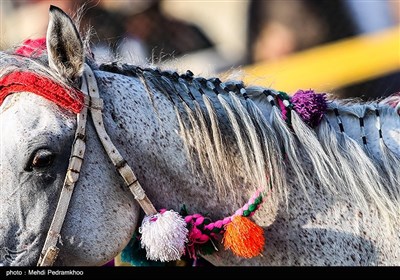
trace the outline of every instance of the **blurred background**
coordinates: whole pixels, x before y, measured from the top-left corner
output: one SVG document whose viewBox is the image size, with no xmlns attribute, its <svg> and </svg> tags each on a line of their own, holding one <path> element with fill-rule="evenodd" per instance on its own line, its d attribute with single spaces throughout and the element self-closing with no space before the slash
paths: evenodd
<svg viewBox="0 0 400 280">
<path fill-rule="evenodd" d="M 312 88 L 319 92 L 329 92 L 341 97 L 360 97 L 366 100 L 389 95 L 400 91 L 400 0 L 227 0 L 223 1 L 133 0 L 62 0 L 57 1 L 43 0 L 0 0 L 0 49 L 4 50 L 20 43 L 27 38 L 37 38 L 45 36 L 48 20 L 49 5 L 56 5 L 69 14 L 81 14 L 81 31 L 92 27 L 91 47 L 98 62 L 121 59 L 127 62 L 142 65 L 148 62 L 160 63 L 174 70 L 185 71 L 189 69 L 197 75 L 231 77 L 244 80 L 248 84 L 263 85 L 293 94 L 297 89 Z"/>
</svg>

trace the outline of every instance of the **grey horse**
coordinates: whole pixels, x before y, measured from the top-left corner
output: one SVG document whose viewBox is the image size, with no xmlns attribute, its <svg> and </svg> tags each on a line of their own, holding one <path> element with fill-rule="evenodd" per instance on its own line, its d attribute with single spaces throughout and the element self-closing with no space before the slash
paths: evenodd
<svg viewBox="0 0 400 280">
<path fill-rule="evenodd" d="M 37 264 L 54 214 L 66 174 L 77 122 L 76 113 L 32 91 L 22 82 L 14 81 L 15 91 L 7 90 L 7 80 L 14 72 L 33 73 L 54 82 L 73 92 L 81 86 L 85 62 L 93 69 L 104 105 L 103 114 L 104 124 L 112 142 L 131 167 L 149 199 L 157 209 L 173 209 L 178 213 L 184 204 L 188 213 L 200 213 L 212 221 L 224 219 L 243 207 L 258 189 L 266 190 L 263 200 L 250 219 L 264 230 L 265 244 L 259 254 L 250 258 L 238 256 L 225 248 L 220 238 L 212 239 L 216 249 L 211 255 L 199 250 L 194 253 L 217 266 L 285 266 L 289 265 L 348 266 L 400 265 L 399 206 L 400 121 L 399 110 L 400 97 L 394 95 L 386 99 L 367 103 L 330 98 L 322 105 L 326 106 L 316 125 L 310 125 L 288 96 L 272 89 L 244 85 L 240 82 L 198 77 L 189 71 L 183 74 L 150 66 L 146 68 L 114 62 L 98 65 L 90 54 L 70 17 L 53 5 L 50 10 L 46 49 L 26 55 L 15 54 L 15 49 L 0 53 L 0 119 L 0 264 L 6 266 L 31 266 Z M 58 239 L 59 254 L 54 264 L 60 266 L 100 266 L 111 260 L 125 248 L 140 225 L 143 214 L 137 202 L 112 164 L 97 136 L 90 117 L 86 129 L 86 151 L 78 180 Z M 40 92 L 37 82 L 34 88 Z"/>
</svg>

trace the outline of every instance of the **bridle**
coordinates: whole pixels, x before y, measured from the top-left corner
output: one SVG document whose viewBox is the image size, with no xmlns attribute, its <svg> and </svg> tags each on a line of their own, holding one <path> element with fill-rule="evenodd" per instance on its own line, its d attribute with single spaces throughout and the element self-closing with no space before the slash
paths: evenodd
<svg viewBox="0 0 400 280">
<path fill-rule="evenodd" d="M 43 247 L 37 265 L 40 266 L 52 266 L 58 256 L 60 249 L 57 245 L 59 241 L 61 231 L 75 186 L 79 178 L 80 172 L 83 162 L 86 145 L 86 126 L 88 114 L 90 112 L 96 132 L 104 148 L 112 163 L 124 180 L 127 186 L 144 211 L 146 215 L 155 215 L 157 212 L 153 205 L 146 195 L 132 169 L 121 155 L 111 140 L 105 129 L 102 115 L 103 105 L 103 101 L 99 96 L 99 92 L 95 76 L 89 65 L 85 64 L 82 80 L 81 91 L 84 95 L 84 105 L 81 111 L 77 115 L 77 125 L 68 167 L 66 175 L 55 212 Z"/>
</svg>

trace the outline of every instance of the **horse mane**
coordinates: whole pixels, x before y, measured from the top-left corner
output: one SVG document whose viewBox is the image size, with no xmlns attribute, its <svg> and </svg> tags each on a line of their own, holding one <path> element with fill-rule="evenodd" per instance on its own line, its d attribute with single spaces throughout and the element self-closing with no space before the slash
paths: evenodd
<svg viewBox="0 0 400 280">
<path fill-rule="evenodd" d="M 115 62 L 99 65 L 100 70 L 139 78 L 145 86 L 147 92 L 157 112 L 152 90 L 156 89 L 165 95 L 174 106 L 182 138 L 188 155 L 193 163 L 198 162 L 203 173 L 211 175 L 222 196 L 231 195 L 230 189 L 234 187 L 264 187 L 272 192 L 271 199 L 287 203 L 291 185 L 296 184 L 302 188 L 306 196 L 317 187 L 322 188 L 335 199 L 345 199 L 367 211 L 371 205 L 377 208 L 382 218 L 387 222 L 398 213 L 398 204 L 400 197 L 398 168 L 400 160 L 385 142 L 383 137 L 378 138 L 382 156 L 378 157 L 371 153 L 367 144 L 361 145 L 347 134 L 345 129 L 339 132 L 338 126 L 344 127 L 341 118 L 363 119 L 375 122 L 381 134 L 381 119 L 395 115 L 395 111 L 388 103 L 400 98 L 393 96 L 386 99 L 364 102 L 354 99 L 339 100 L 330 95 L 327 112 L 319 126 L 314 129 L 305 124 L 296 112 L 292 110 L 292 122 L 290 127 L 284 120 L 278 107 L 272 105 L 265 94 L 266 90 L 274 95 L 278 94 L 276 90 L 253 86 L 247 87 L 241 82 L 235 81 L 222 82 L 217 78 L 196 77 L 189 71 L 183 74 L 172 71 L 163 71 L 158 68 L 144 68 Z M 222 107 L 225 114 L 218 113 Z M 334 116 L 335 122 L 327 116 Z M 312 166 L 308 170 L 303 166 Z"/>
</svg>

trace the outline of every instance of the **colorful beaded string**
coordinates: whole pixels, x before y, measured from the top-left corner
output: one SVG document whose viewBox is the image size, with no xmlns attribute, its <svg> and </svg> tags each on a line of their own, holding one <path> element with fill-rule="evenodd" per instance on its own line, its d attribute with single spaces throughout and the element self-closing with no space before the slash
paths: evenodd
<svg viewBox="0 0 400 280">
<path fill-rule="evenodd" d="M 187 245 L 187 252 L 191 258 L 196 259 L 196 251 L 200 250 L 201 253 L 208 254 L 216 250 L 215 246 L 212 242 L 212 238 L 216 239 L 218 235 L 223 234 L 228 226 L 236 216 L 251 217 L 260 206 L 263 201 L 264 196 L 261 190 L 258 190 L 243 207 L 239 208 L 234 214 L 214 222 L 200 214 L 185 215 L 186 209 L 181 210 L 182 215 L 184 215 L 184 219 L 188 226 L 189 230 L 189 241 Z M 198 244 L 207 244 L 205 243 L 210 242 L 206 248 L 199 247 Z"/>
</svg>

